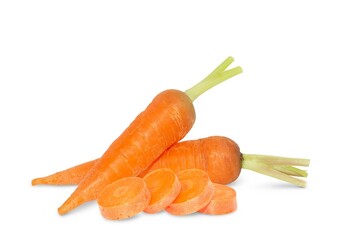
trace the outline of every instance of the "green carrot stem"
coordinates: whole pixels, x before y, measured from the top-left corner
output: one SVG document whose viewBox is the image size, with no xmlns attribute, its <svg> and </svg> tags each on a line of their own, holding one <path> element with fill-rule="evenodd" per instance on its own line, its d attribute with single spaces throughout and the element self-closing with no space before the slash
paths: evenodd
<svg viewBox="0 0 338 240">
<path fill-rule="evenodd" d="M 292 158 L 276 156 L 267 155 L 253 154 L 243 154 L 243 157 L 249 159 L 254 160 L 258 162 L 266 164 L 281 165 L 303 166 L 309 166 L 310 162 L 310 160 L 309 159 L 297 158 Z"/>
<path fill-rule="evenodd" d="M 226 71 L 224 70 L 235 60 L 231 57 L 229 57 L 224 61 L 206 77 L 201 81 L 191 88 L 185 91 L 185 92 L 190 98 L 193 101 L 202 94 L 208 90 L 221 83 L 228 79 L 233 77 L 239 74 L 243 71 L 241 67 L 236 67 Z"/>
<path fill-rule="evenodd" d="M 277 165 L 272 168 L 276 170 L 282 172 L 291 176 L 305 177 L 309 176 L 308 175 L 307 171 L 297 168 L 296 168 L 292 166 Z"/>
<path fill-rule="evenodd" d="M 305 178 L 307 177 L 307 172 L 304 170 L 292 166 L 309 166 L 310 160 L 306 159 L 294 158 L 289 158 L 274 156 L 254 154 L 243 154 L 242 157 L 243 158 L 242 163 L 242 168 L 250 170 L 284 181 L 288 182 L 297 186 L 306 187 L 306 182 Z"/>
</svg>

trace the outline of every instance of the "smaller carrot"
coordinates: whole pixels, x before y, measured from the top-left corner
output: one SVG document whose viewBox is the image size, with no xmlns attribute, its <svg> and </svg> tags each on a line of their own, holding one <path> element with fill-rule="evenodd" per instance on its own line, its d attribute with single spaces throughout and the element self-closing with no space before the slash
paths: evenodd
<svg viewBox="0 0 338 240">
<path fill-rule="evenodd" d="M 181 190 L 181 185 L 176 175 L 172 170 L 165 168 L 160 168 L 149 173 L 143 178 L 147 185 L 151 195 L 151 200 L 148 207 L 143 211 L 149 213 L 155 213 L 159 212 L 163 210 L 173 202 L 179 194 Z"/>
<path fill-rule="evenodd" d="M 54 185 L 76 185 L 80 183 L 84 176 L 92 167 L 98 159 L 83 163 L 73 167 L 71 167 L 65 170 L 63 170 L 47 176 L 33 179 L 31 183 L 32 185 L 33 186 L 41 184 Z"/>
<path fill-rule="evenodd" d="M 151 196 L 147 186 L 145 182 L 142 178 L 136 177 L 127 177 L 118 180 L 112 183 L 102 190 L 97 199 L 97 200 L 102 216 L 108 219 L 117 220 L 129 218 L 134 216 L 143 211 L 148 205 L 150 201 Z"/>
<path fill-rule="evenodd" d="M 237 208 L 236 191 L 232 188 L 223 184 L 213 183 L 214 189 L 214 193 L 213 197 L 208 205 L 200 210 L 199 211 L 199 212 L 207 214 L 211 214 L 215 215 L 226 214 L 235 211 Z"/>
<path fill-rule="evenodd" d="M 193 213 L 198 211 L 207 205 L 211 200 L 214 193 L 214 188 L 212 183 L 208 175 L 205 171 L 198 169 L 188 169 L 178 173 L 177 176 L 181 184 L 181 191 L 177 198 L 166 208 L 166 211 L 174 215 L 185 215 Z"/>
</svg>

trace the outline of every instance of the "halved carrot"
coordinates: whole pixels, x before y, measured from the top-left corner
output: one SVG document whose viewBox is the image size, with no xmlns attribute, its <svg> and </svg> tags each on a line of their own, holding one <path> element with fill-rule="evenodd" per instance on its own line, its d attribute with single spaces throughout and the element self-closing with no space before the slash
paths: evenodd
<svg viewBox="0 0 338 240">
<path fill-rule="evenodd" d="M 151 200 L 148 207 L 143 211 L 149 213 L 155 213 L 159 212 L 163 210 L 173 202 L 179 194 L 181 190 L 181 185 L 176 175 L 172 170 L 165 168 L 161 168 L 147 174 L 144 178 L 150 192 L 151 196 Z"/>
<path fill-rule="evenodd" d="M 118 180 L 112 183 L 105 188 L 99 195 L 97 199 L 98 204 L 100 208 L 101 213 L 105 218 L 113 220 L 117 220 L 129 218 L 136 215 L 144 210 L 148 205 L 150 201 L 151 196 L 149 191 L 145 182 L 142 178 L 136 177 L 127 177 Z"/>
<path fill-rule="evenodd" d="M 174 215 L 185 215 L 190 214 L 196 212 L 206 206 L 211 200 L 214 193 L 213 185 L 205 171 L 198 169 L 188 169 L 178 173 L 177 176 L 181 184 L 181 191 L 177 198 L 166 208 L 166 211 Z"/>
<path fill-rule="evenodd" d="M 213 183 L 214 189 L 214 194 L 210 202 L 206 207 L 202 208 L 199 212 L 207 214 L 215 214 L 213 215 L 226 214 L 235 211 L 237 208 L 236 191 L 232 188 L 228 186 L 221 184 Z"/>
</svg>

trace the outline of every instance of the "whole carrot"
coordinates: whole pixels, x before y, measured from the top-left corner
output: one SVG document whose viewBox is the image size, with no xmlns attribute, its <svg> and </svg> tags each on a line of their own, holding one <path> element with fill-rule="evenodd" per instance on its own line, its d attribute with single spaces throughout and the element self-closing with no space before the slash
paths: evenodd
<svg viewBox="0 0 338 240">
<path fill-rule="evenodd" d="M 112 143 L 106 151 L 94 165 L 85 176 L 76 189 L 71 195 L 58 209 L 59 214 L 64 214 L 84 203 L 96 199 L 99 193 L 109 184 L 121 178 L 133 176 L 137 176 L 143 171 L 167 149 L 180 140 L 189 132 L 195 121 L 195 111 L 192 102 L 203 93 L 214 86 L 242 72 L 241 68 L 237 67 L 227 71 L 224 70 L 233 62 L 233 58 L 229 57 L 201 82 L 184 92 L 172 89 L 163 91 L 157 95 L 144 111 L 140 113 L 124 132 Z"/>
<path fill-rule="evenodd" d="M 266 155 L 248 154 L 241 154 L 239 147 L 232 139 L 221 136 L 210 136 L 212 137 L 203 138 L 196 140 L 191 140 L 179 142 L 175 144 L 164 152 L 153 164 L 143 172 L 138 175 L 142 177 L 153 170 L 161 168 L 168 168 L 172 170 L 176 173 L 183 170 L 193 168 L 198 168 L 206 171 L 213 182 L 223 184 L 227 184 L 236 180 L 241 172 L 241 168 L 252 170 L 302 187 L 306 186 L 307 171 L 293 167 L 296 166 L 301 166 L 305 167 L 309 165 L 310 161 L 306 159 L 290 158 Z M 94 161 L 90 161 L 56 173 L 46 177 L 34 179 L 32 182 L 33 185 L 40 184 L 77 184 L 86 174 L 84 164 L 87 165 L 87 170 L 91 167 Z"/>
<path fill-rule="evenodd" d="M 160 158 L 152 164 L 149 168 L 139 175 L 141 178 L 145 174 L 159 168 L 168 168 L 172 170 L 176 173 L 186 169 L 197 168 L 201 169 L 207 172 L 212 182 L 224 184 L 228 184 L 236 180 L 239 176 L 242 168 L 250 170 L 272 177 L 282 180 L 301 187 L 306 187 L 306 182 L 307 172 L 293 166 L 300 166 L 304 167 L 309 166 L 310 160 L 306 159 L 281 157 L 277 156 L 254 154 L 242 154 L 237 143 L 229 138 L 221 136 L 213 136 L 196 140 L 184 141 L 176 144 L 162 154 Z"/>
</svg>

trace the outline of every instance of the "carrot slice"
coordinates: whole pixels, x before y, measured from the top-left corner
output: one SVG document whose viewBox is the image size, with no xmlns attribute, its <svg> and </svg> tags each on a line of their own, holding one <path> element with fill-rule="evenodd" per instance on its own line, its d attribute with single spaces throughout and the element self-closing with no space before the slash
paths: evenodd
<svg viewBox="0 0 338 240">
<path fill-rule="evenodd" d="M 166 211 L 174 215 L 185 215 L 190 214 L 196 212 L 206 206 L 211 200 L 214 193 L 213 185 L 205 171 L 198 169 L 188 169 L 178 173 L 177 176 L 181 184 L 181 191 L 177 198 L 166 208 Z"/>
<path fill-rule="evenodd" d="M 179 194 L 181 189 L 181 185 L 176 175 L 172 170 L 165 168 L 161 168 L 156 170 L 149 173 L 143 178 L 147 185 L 151 195 L 151 199 L 149 205 L 144 211 L 148 213 L 155 213 L 159 212 L 163 210 L 173 202 Z"/>
<path fill-rule="evenodd" d="M 199 212 L 207 214 L 215 214 L 213 215 L 226 214 L 235 211 L 237 208 L 236 191 L 232 188 L 228 186 L 216 183 L 213 183 L 214 189 L 214 194 L 212 199 L 208 205 L 200 210 L 199 211 Z"/>
<path fill-rule="evenodd" d="M 97 201 L 99 205 L 101 213 L 106 219 L 116 220 L 129 218 L 136 215 L 144 210 L 148 205 L 150 201 L 150 193 L 145 182 L 142 178 L 136 177 L 127 177 L 118 180 L 112 183 L 105 188 L 99 195 Z"/>
</svg>

